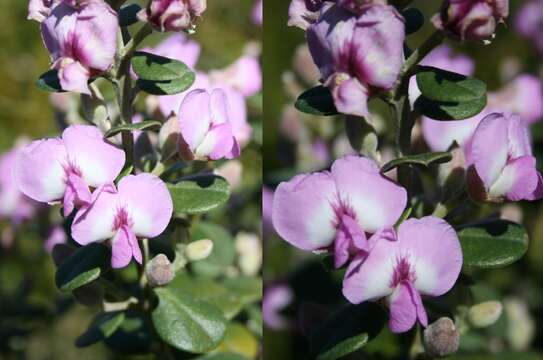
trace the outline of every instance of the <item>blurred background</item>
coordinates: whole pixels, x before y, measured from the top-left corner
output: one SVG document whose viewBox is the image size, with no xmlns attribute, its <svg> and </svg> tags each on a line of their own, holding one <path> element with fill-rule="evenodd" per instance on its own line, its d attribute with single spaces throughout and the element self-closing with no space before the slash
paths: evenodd
<svg viewBox="0 0 543 360">
<path fill-rule="evenodd" d="M 300 251 L 283 241 L 275 234 L 271 225 L 271 203 L 275 186 L 299 173 L 326 169 L 337 158 L 352 151 L 344 134 L 344 120 L 338 117 L 318 117 L 302 114 L 293 108 L 293 102 L 299 94 L 317 84 L 319 75 L 305 46 L 304 32 L 299 28 L 287 26 L 289 0 L 265 1 L 264 50 L 265 98 L 264 166 L 265 278 L 264 313 L 265 328 L 264 345 L 266 359 L 311 359 L 307 337 L 311 323 L 346 303 L 341 294 L 341 276 L 327 271 L 322 262 L 322 257 Z M 526 355 L 526 359 L 541 358 L 534 353 L 543 353 L 543 204 L 539 202 L 523 202 L 521 207 L 511 206 L 503 210 L 527 226 L 531 239 L 529 251 L 521 261 L 503 269 L 470 273 L 482 286 L 475 291 L 479 300 L 500 299 L 505 309 L 497 324 L 487 329 L 469 334 L 462 338 L 461 354 L 487 354 L 468 359 L 506 359 Z M 543 17 L 536 11 L 530 11 L 540 25 L 531 38 L 520 34 L 515 23 L 525 21 L 517 17 L 522 7 L 531 2 L 543 15 L 543 1 L 510 1 L 511 12 L 506 24 L 499 26 L 495 40 L 490 45 L 445 41 L 456 53 L 468 55 L 476 63 L 474 76 L 487 83 L 489 92 L 500 91 L 519 74 L 527 73 L 543 79 L 543 54 L 540 40 L 543 36 Z M 386 330 L 361 352 L 347 359 L 390 359 L 403 358 L 406 338 L 394 337 Z M 434 28 L 429 20 L 439 9 L 441 1 L 420 1 L 413 1 L 412 5 L 422 11 L 425 17 L 425 23 L 422 29 L 407 38 L 409 47 L 414 49 L 433 32 Z M 381 143 L 390 145 L 392 133 L 387 130 L 388 108 L 379 101 L 372 101 L 369 106 L 375 116 Z M 534 145 L 540 171 L 543 165 L 543 118 L 532 125 Z M 422 151 L 426 146 L 420 138 L 420 128 L 415 128 L 415 141 Z M 525 103 L 525 107 L 536 105 L 535 101 Z M 383 157 L 392 156 L 383 152 Z"/>
<path fill-rule="evenodd" d="M 114 354 L 103 343 L 83 349 L 75 348 L 75 339 L 84 332 L 98 310 L 80 305 L 68 294 L 61 294 L 55 287 L 55 266 L 49 253 L 54 242 L 46 218 L 60 218 L 59 208 L 54 208 L 53 212 L 22 222 L 5 214 L 0 215 L 0 359 L 96 359 L 133 358 Z M 61 130 L 57 125 L 64 102 L 60 97 L 52 101 L 50 95 L 35 86 L 36 79 L 49 68 L 49 56 L 41 41 L 38 22 L 26 20 L 28 0 L 1 0 L 0 5 L 0 82 L 5 85 L 0 87 L 0 151 L 2 155 L 20 141 L 21 137 L 32 139 L 58 135 Z M 261 46 L 261 26 L 253 15 L 255 2 L 251 0 L 211 0 L 195 34 L 190 36 L 201 45 L 201 54 L 196 67 L 201 71 L 225 68 L 249 51 L 258 56 Z M 259 243 L 260 223 L 260 197 L 262 162 L 260 154 L 262 141 L 262 92 L 247 99 L 248 119 L 253 129 L 250 142 L 244 150 L 239 163 L 232 167 L 233 177 L 238 183 L 233 185 L 233 194 L 229 205 L 210 215 L 212 221 L 223 226 L 232 235 L 231 250 L 235 254 L 235 240 L 241 237 Z M 247 342 L 239 350 L 248 358 L 256 357 L 259 350 L 259 339 L 244 329 L 242 340 Z M 165 35 L 155 33 L 145 41 L 144 46 L 155 46 Z M 256 268 L 252 272 L 259 272 L 261 253 L 256 244 Z M 4 193 L 7 186 L 0 179 L 0 201 L 5 201 Z M 135 267 L 129 266 L 124 277 L 129 278 L 135 276 Z M 81 109 L 76 109 L 75 117 L 81 117 Z M 143 5 L 146 1 L 126 1 Z M 10 170 L 9 166 L 0 170 L 2 174 Z M 145 107 L 140 100 L 137 106 Z M 103 92 L 108 96 L 108 89 Z"/>
</svg>

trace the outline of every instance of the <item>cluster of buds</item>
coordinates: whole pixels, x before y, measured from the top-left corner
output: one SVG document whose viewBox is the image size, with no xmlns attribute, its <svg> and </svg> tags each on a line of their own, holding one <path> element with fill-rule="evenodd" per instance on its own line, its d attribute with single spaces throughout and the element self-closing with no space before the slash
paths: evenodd
<svg viewBox="0 0 543 360">
<path fill-rule="evenodd" d="M 196 19 L 201 16 L 206 9 L 207 5 L 207 0 L 152 0 L 146 9 L 142 10 L 138 15 L 140 20 L 149 22 L 156 29 L 161 32 L 172 31 L 190 31 L 194 29 Z"/>
<path fill-rule="evenodd" d="M 463 40 L 469 40 L 481 42 L 487 42 L 493 39 L 496 30 L 496 26 L 508 16 L 509 12 L 509 0 L 445 0 L 442 6 L 441 12 L 433 17 L 432 21 L 437 28 L 444 30 L 458 37 Z"/>
</svg>

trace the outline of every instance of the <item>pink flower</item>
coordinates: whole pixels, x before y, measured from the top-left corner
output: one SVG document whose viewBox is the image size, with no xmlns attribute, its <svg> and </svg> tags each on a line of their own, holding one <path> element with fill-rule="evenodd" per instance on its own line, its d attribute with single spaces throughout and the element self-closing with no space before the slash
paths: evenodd
<svg viewBox="0 0 543 360">
<path fill-rule="evenodd" d="M 489 107 L 493 109 L 498 109 L 509 114 L 516 113 L 529 124 L 532 124 L 539 120 L 543 117 L 543 85 L 541 81 L 538 77 L 528 74 L 521 74 L 499 91 L 488 94 Z"/>
<path fill-rule="evenodd" d="M 471 151 L 467 155 L 467 162 L 471 165 L 468 170 L 468 189 L 473 197 L 479 200 L 500 201 L 538 200 L 543 197 L 543 177 L 536 167 L 536 159 L 532 153 L 528 129 L 525 122 L 515 115 L 507 117 L 502 114 L 494 113 L 485 117 L 478 126 L 473 136 Z"/>
<path fill-rule="evenodd" d="M 443 30 L 447 31 L 463 40 L 484 41 L 489 41 L 494 37 L 497 24 L 504 21 L 509 13 L 509 0 L 445 0 L 441 8 L 441 12 L 433 17 L 432 21 L 437 28 Z"/>
<path fill-rule="evenodd" d="M 55 245 L 68 243 L 67 242 L 68 238 L 64 229 L 62 226 L 55 226 L 51 231 L 45 242 L 44 246 L 47 252 L 51 254 L 52 254 Z"/>
<path fill-rule="evenodd" d="M 451 290 L 459 275 L 463 261 L 460 243 L 454 229 L 445 221 L 436 217 L 430 216 L 419 219 L 409 219 L 399 226 L 395 240 L 379 239 L 370 253 L 357 256 L 347 270 L 343 285 L 343 294 L 352 303 L 357 304 L 367 301 L 375 301 L 382 298 L 386 298 L 390 311 L 389 326 L 392 332 L 398 333 L 405 332 L 412 328 L 418 320 L 424 326 L 428 326 L 428 320 L 421 296 L 440 296 Z"/>
<path fill-rule="evenodd" d="M 347 156 L 334 162 L 330 171 L 299 175 L 287 182 L 281 183 L 276 190 L 273 203 L 272 218 L 275 230 L 283 239 L 292 245 L 303 250 L 312 251 L 328 249 L 334 253 L 336 268 L 346 263 L 351 256 L 360 251 L 369 252 L 375 239 L 382 235 L 374 235 L 368 242 L 368 234 L 376 234 L 387 233 L 401 215 L 407 203 L 407 195 L 405 189 L 380 174 L 379 169 L 375 162 L 363 157 Z"/>
<path fill-rule="evenodd" d="M 532 40 L 540 53 L 543 54 L 543 21 L 540 20 L 543 18 L 543 1 L 539 0 L 535 0 L 531 1 L 525 2 L 517 14 L 515 21 L 515 28 L 520 34 Z"/>
<path fill-rule="evenodd" d="M 161 234 L 166 228 L 171 218 L 173 211 L 173 206 L 170 194 L 164 182 L 154 175 L 145 173 L 138 175 L 130 175 L 121 179 L 116 189 L 113 185 L 106 185 L 94 192 L 92 201 L 77 212 L 72 228 L 72 235 L 75 241 L 82 245 L 86 245 L 93 242 L 101 242 L 111 239 L 112 253 L 112 268 L 121 268 L 127 266 L 133 257 L 140 265 L 142 261 L 142 255 L 138 242 L 138 238 L 154 238 Z"/>
<path fill-rule="evenodd" d="M 256 1 L 253 7 L 252 14 L 251 13 L 253 23 L 260 26 L 263 24 L 263 0 L 256 0 Z"/>
<path fill-rule="evenodd" d="M 18 155 L 15 172 L 16 180 L 19 185 L 19 189 L 27 196 L 37 201 L 48 203 L 62 200 L 64 208 L 64 216 L 68 216 L 76 206 L 87 204 L 91 201 L 91 193 L 88 186 L 96 188 L 114 181 L 124 166 L 125 160 L 124 152 L 103 139 L 102 133 L 95 126 L 73 125 L 64 130 L 62 137 L 35 141 L 23 148 Z"/>
<path fill-rule="evenodd" d="M 200 44 L 182 33 L 176 33 L 169 36 L 158 44 L 155 48 L 144 48 L 142 51 L 173 59 L 180 61 L 186 64 L 188 67 L 193 69 L 198 61 L 201 50 Z"/>
<path fill-rule="evenodd" d="M 190 161 L 195 159 L 200 160 L 217 160 L 223 158 L 231 159 L 240 156 L 240 148 L 238 142 L 234 136 L 233 129 L 230 122 L 228 101 L 225 92 L 219 89 L 215 89 L 210 92 L 201 89 L 197 89 L 189 93 L 184 99 L 179 111 L 179 120 L 181 136 L 180 139 L 180 154 L 183 159 Z"/>
<path fill-rule="evenodd" d="M 374 5 L 367 8 L 358 16 L 338 6 L 326 6 L 321 9 L 318 20 L 307 29 L 307 40 L 314 62 L 318 66 L 325 86 L 330 88 L 336 106 L 339 112 L 361 116 L 368 116 L 367 100 L 372 93 L 378 90 L 386 90 L 392 88 L 397 80 L 404 60 L 403 51 L 403 42 L 405 37 L 404 20 L 394 7 Z"/>
<path fill-rule="evenodd" d="M 56 0 L 30 0 L 28 7 L 28 15 L 27 19 L 36 21 L 41 22 L 46 19 L 49 15 L 51 11 L 52 4 L 59 2 Z"/>
<path fill-rule="evenodd" d="M 288 26 L 295 26 L 305 30 L 312 24 L 316 21 L 319 15 L 319 12 L 323 6 L 330 6 L 332 2 L 328 2 L 325 0 L 292 0 L 288 12 L 289 19 L 288 22 Z"/>
<path fill-rule="evenodd" d="M 196 18 L 200 17 L 206 9 L 207 5 L 207 0 L 151 0 L 147 8 L 141 11 L 138 15 L 141 20 L 149 22 L 158 30 L 162 32 L 169 31 L 187 31 L 193 29 Z"/>
<path fill-rule="evenodd" d="M 76 7 L 63 2 L 55 6 L 48 17 L 41 24 L 42 35 L 44 43 L 51 55 L 53 68 L 57 69 L 62 89 L 68 91 L 72 91 L 89 94 L 88 81 L 91 77 L 101 73 L 109 69 L 113 63 L 116 51 L 116 39 L 119 27 L 117 15 L 108 4 L 101 0 L 89 0 Z"/>
<path fill-rule="evenodd" d="M 262 87 L 262 73 L 259 61 L 257 57 L 250 55 L 243 55 L 235 61 L 235 62 L 224 69 L 210 72 L 210 76 L 213 82 L 215 83 L 228 85 L 239 92 L 245 97 L 249 97 L 258 93 Z"/>
<path fill-rule="evenodd" d="M 17 157 L 18 147 L 0 155 L 0 218 L 8 219 L 15 224 L 19 224 L 24 221 L 29 220 L 35 213 L 38 204 L 26 196 L 20 191 L 15 178 L 14 173 Z"/>
<path fill-rule="evenodd" d="M 262 313 L 264 324 L 269 328 L 275 330 L 283 330 L 288 328 L 293 324 L 280 312 L 293 302 L 294 298 L 294 293 L 291 288 L 289 288 L 287 284 L 277 283 L 266 287 L 264 291 L 262 305 Z"/>
</svg>

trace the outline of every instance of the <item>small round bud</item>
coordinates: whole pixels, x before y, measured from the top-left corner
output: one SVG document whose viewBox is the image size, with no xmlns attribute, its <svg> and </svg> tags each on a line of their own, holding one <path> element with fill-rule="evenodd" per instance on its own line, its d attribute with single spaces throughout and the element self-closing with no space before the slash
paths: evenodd
<svg viewBox="0 0 543 360">
<path fill-rule="evenodd" d="M 154 287 L 159 286 L 163 286 L 167 284 L 172 281 L 175 275 L 171 264 L 168 258 L 163 254 L 157 254 L 149 263 L 146 268 L 146 275 L 150 286 Z"/>
<path fill-rule="evenodd" d="M 206 259 L 211 253 L 213 249 L 213 242 L 208 239 L 199 240 L 188 244 L 185 250 L 185 254 L 188 260 L 192 262 L 194 261 L 198 261 Z"/>
<path fill-rule="evenodd" d="M 497 301 L 487 301 L 475 305 L 471 307 L 468 313 L 468 318 L 470 322 L 474 327 L 479 328 L 487 327 L 497 322 L 500 317 L 502 313 L 503 308 L 501 303 Z"/>
<path fill-rule="evenodd" d="M 428 356 L 433 357 L 443 357 L 455 353 L 459 347 L 460 337 L 455 325 L 451 318 L 443 317 L 429 325 L 424 331 L 423 338 L 424 347 Z"/>
</svg>

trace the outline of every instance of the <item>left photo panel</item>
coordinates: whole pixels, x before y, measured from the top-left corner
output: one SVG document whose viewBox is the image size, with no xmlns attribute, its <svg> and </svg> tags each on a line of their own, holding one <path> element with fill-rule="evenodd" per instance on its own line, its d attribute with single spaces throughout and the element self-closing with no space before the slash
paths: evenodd
<svg viewBox="0 0 543 360">
<path fill-rule="evenodd" d="M 262 249 L 261 206 L 262 172 L 262 0 L 3 0 L 0 9 L 0 82 L 0 298 L 0 359 L 169 359 L 248 360 L 262 357 Z"/>
</svg>

